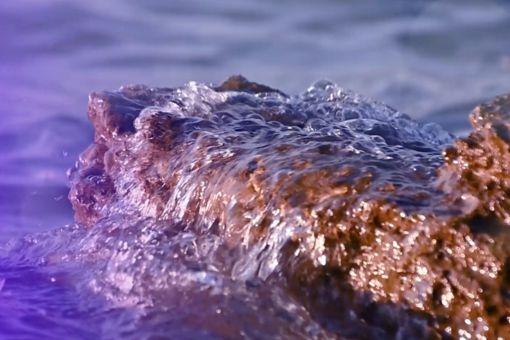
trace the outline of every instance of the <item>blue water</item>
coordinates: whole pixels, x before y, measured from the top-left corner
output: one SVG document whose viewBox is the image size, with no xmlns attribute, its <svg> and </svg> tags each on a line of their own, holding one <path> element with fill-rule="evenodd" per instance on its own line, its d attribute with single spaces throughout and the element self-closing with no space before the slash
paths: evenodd
<svg viewBox="0 0 510 340">
<path fill-rule="evenodd" d="M 464 134 L 468 130 L 467 113 L 478 103 L 495 95 L 510 91 L 510 5 L 508 1 L 311 1 L 221 0 L 213 2 L 196 1 L 130 0 L 119 1 L 10 0 L 0 2 L 0 203 L 0 241 L 58 228 L 73 222 L 71 208 L 67 200 L 68 184 L 66 172 L 91 140 L 93 132 L 86 118 L 87 95 L 94 90 L 115 89 L 124 84 L 141 83 L 157 86 L 178 86 L 190 80 L 217 83 L 232 74 L 239 74 L 289 93 L 301 92 L 317 79 L 327 78 L 345 87 L 378 99 L 420 120 L 435 121 L 453 133 Z M 9 328 L 9 334 L 44 334 L 44 329 L 59 329 L 38 319 L 44 312 L 31 305 L 47 305 L 50 310 L 53 295 L 62 295 L 54 285 L 47 285 L 47 277 L 41 278 L 31 267 L 3 268 L 10 276 L 2 292 L 20 296 L 36 282 L 41 283 L 41 294 L 13 302 L 25 304 L 17 311 L 25 311 L 26 324 L 5 324 L 0 320 L 0 332 Z M 84 327 L 85 314 L 60 306 L 55 307 L 60 320 L 67 320 L 69 327 L 62 335 L 52 331 L 53 336 L 65 338 L 73 328 L 84 338 L 105 334 Z M 65 290 L 65 302 L 82 299 Z M 3 294 L 1 304 L 9 305 L 9 294 Z M 88 322 L 102 318 L 95 314 Z"/>
</svg>

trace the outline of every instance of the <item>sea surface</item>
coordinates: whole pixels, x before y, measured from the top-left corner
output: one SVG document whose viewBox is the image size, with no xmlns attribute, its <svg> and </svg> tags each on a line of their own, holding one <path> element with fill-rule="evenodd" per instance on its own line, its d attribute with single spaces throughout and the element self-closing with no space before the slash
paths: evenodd
<svg viewBox="0 0 510 340">
<path fill-rule="evenodd" d="M 496 95 L 510 92 L 510 2 L 501 0 L 469 1 L 440 1 L 292 0 L 205 1 L 187 0 L 108 1 L 19 0 L 0 2 L 0 244 L 27 235 L 48 232 L 73 223 L 73 213 L 67 198 L 69 188 L 67 172 L 93 138 L 93 130 L 86 116 L 88 94 L 93 91 L 118 88 L 122 85 L 139 83 L 154 86 L 178 86 L 188 82 L 219 83 L 232 74 L 242 74 L 250 80 L 266 84 L 290 94 L 299 94 L 319 79 L 328 79 L 341 86 L 384 102 L 418 120 L 436 122 L 455 135 L 465 135 L 469 129 L 467 115 L 476 104 Z M 18 305 L 19 316 L 5 319 L 9 311 L 1 306 L 0 331 L 18 338 L 42 336 L 65 338 L 77 333 L 82 338 L 91 338 L 109 332 L 88 328 L 85 319 L 96 320 L 101 317 L 52 303 L 52 297 L 66 295 L 73 306 L 81 297 L 68 290 L 53 285 L 30 267 L 17 267 L 1 262 L 0 267 L 0 294 L 9 287 L 18 287 L 2 298 Z M 41 288 L 24 300 L 17 298 L 30 290 L 31 282 L 39 282 Z M 52 324 L 42 316 L 58 310 L 59 321 Z M 59 322 L 65 323 L 67 328 L 59 333 Z M 2 279 L 2 272 L 9 273 L 9 280 Z M 24 311 L 28 319 L 17 324 L 11 320 L 24 320 Z"/>
</svg>

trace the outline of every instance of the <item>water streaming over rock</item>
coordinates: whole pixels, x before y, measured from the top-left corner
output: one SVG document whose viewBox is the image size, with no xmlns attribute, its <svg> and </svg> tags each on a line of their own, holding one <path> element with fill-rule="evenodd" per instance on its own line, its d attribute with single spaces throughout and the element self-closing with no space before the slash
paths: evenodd
<svg viewBox="0 0 510 340">
<path fill-rule="evenodd" d="M 391 338 L 408 339 L 461 337 L 504 338 L 510 333 L 510 267 L 507 225 L 510 218 L 508 169 L 510 165 L 508 120 L 510 99 L 503 96 L 472 112 L 474 130 L 468 138 L 456 140 L 436 124 L 419 124 L 392 108 L 325 81 L 317 82 L 300 95 L 292 96 L 236 76 L 217 86 L 192 82 L 178 88 L 123 87 L 119 91 L 92 93 L 87 111 L 96 131 L 94 141 L 70 172 L 72 202 L 78 225 L 14 241 L 3 247 L 1 260 L 3 289 L 1 314 L 13 325 L 37 335 L 76 332 L 80 337 L 183 338 Z M 31 290 L 38 291 L 37 300 L 31 299 Z M 82 327 L 87 320 L 93 327 Z"/>
</svg>

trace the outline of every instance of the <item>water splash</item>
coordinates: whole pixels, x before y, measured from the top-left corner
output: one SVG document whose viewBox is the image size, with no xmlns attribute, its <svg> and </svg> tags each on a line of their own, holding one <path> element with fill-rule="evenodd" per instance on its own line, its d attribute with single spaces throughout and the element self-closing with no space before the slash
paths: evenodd
<svg viewBox="0 0 510 340">
<path fill-rule="evenodd" d="M 96 320 L 101 317 L 95 334 L 106 336 L 244 337 L 253 338 L 276 336 L 285 338 L 384 337 L 419 338 L 468 334 L 488 337 L 504 334 L 508 327 L 500 322 L 509 310 L 504 295 L 509 286 L 504 277 L 507 264 L 506 233 L 490 234 L 478 225 L 488 217 L 506 222 L 506 182 L 500 171 L 493 176 L 492 192 L 480 198 L 480 187 L 464 171 L 481 167 L 471 156 L 479 147 L 491 154 L 490 144 L 499 146 L 501 164 L 506 164 L 505 116 L 496 124 L 487 107 L 478 113 L 487 123 L 476 123 L 472 136 L 458 141 L 435 124 L 418 124 L 402 113 L 326 81 L 317 82 L 301 95 L 292 96 L 236 76 L 218 87 L 193 82 L 175 89 L 128 86 L 117 91 L 91 94 L 88 113 L 96 131 L 94 142 L 82 155 L 71 173 L 71 199 L 79 225 L 13 242 L 4 249 L 6 266 L 26 266 L 54 284 L 60 282 L 73 299 L 74 308 Z"/>
</svg>

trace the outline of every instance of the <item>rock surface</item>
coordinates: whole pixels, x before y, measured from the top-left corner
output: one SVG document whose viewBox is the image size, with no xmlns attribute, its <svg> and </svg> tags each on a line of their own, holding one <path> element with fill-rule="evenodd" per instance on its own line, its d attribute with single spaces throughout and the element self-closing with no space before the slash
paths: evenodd
<svg viewBox="0 0 510 340">
<path fill-rule="evenodd" d="M 77 222 L 88 229 L 119 215 L 125 220 L 152 221 L 170 240 L 193 234 L 198 265 L 238 282 L 286 291 L 300 302 L 327 334 L 347 338 L 446 339 L 450 338 L 483 339 L 510 338 L 510 247 L 508 242 L 510 218 L 510 96 L 500 97 L 475 109 L 471 115 L 474 130 L 467 138 L 455 139 L 435 124 L 418 124 L 400 112 L 324 81 L 315 84 L 299 96 L 291 96 L 237 76 L 216 87 L 193 83 L 175 89 L 126 86 L 115 92 L 92 93 L 87 111 L 96 131 L 94 143 L 84 152 L 71 173 L 71 198 Z"/>
</svg>

